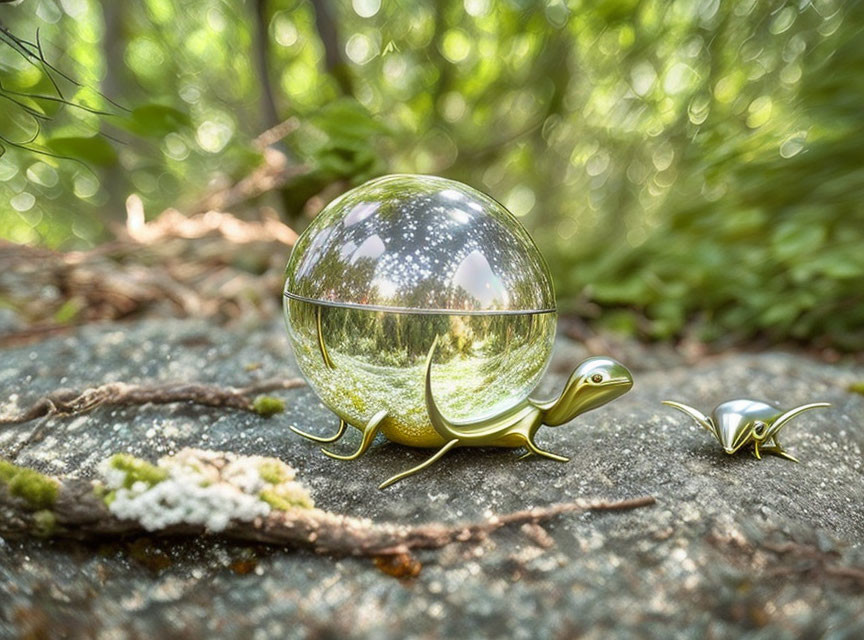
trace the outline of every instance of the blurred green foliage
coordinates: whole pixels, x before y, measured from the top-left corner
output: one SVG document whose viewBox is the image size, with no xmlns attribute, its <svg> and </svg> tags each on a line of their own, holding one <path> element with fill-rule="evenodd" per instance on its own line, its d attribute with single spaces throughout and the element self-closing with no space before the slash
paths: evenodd
<svg viewBox="0 0 864 640">
<path fill-rule="evenodd" d="M 552 265 L 562 309 L 596 318 L 607 326 L 659 339 L 691 332 L 705 339 L 750 338 L 795 339 L 848 349 L 864 349 L 864 73 L 864 9 L 861 2 L 752 0 L 604 0 L 595 3 L 557 0 L 441 0 L 435 3 L 371 0 L 144 0 L 132 3 L 86 0 L 27 0 L 14 7 L 0 5 L 0 24 L 32 43 L 38 26 L 45 58 L 82 84 L 65 83 L 66 99 L 108 116 L 42 99 L 10 95 L 50 117 L 37 132 L 23 107 L 6 99 L 0 110 L 0 135 L 7 140 L 29 141 L 45 151 L 82 160 L 84 164 L 26 152 L 9 145 L 0 161 L 0 235 L 18 241 L 68 247 L 98 243 L 111 220 L 122 220 L 125 197 L 138 193 L 150 217 L 169 206 L 190 206 L 214 187 L 243 177 L 262 160 L 251 140 L 277 121 L 295 115 L 302 125 L 278 147 L 293 161 L 311 166 L 311 173 L 286 186 L 282 199 L 267 201 L 300 227 L 304 202 L 334 179 L 356 183 L 385 172 L 433 173 L 461 180 L 494 195 L 526 223 Z M 45 69 L 0 43 L 0 82 L 4 90 L 51 96 L 53 88 Z"/>
</svg>

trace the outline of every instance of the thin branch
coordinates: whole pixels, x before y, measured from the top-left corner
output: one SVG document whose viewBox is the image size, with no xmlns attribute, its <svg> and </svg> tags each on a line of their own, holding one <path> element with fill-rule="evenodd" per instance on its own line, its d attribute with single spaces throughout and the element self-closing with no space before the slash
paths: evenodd
<svg viewBox="0 0 864 640">
<path fill-rule="evenodd" d="M 41 398 L 29 408 L 16 415 L 0 417 L 0 424 L 19 424 L 36 419 L 58 415 L 74 415 L 84 413 L 103 405 L 119 406 L 124 405 L 164 404 L 184 402 L 214 407 L 223 407 L 253 411 L 254 395 L 279 390 L 287 390 L 305 386 L 305 381 L 299 378 L 278 378 L 263 381 L 244 387 L 222 387 L 215 385 L 196 383 L 173 383 L 142 385 L 114 382 L 80 391 L 60 389 Z"/>
<path fill-rule="evenodd" d="M 1 24 L 0 25 L 0 41 L 4 42 L 20 55 L 29 61 L 30 58 L 36 57 L 36 54 L 26 47 L 33 47 L 35 50 L 35 44 L 15 36 L 8 28 Z"/>
<path fill-rule="evenodd" d="M 144 219 L 143 206 L 139 206 L 140 200 L 128 200 L 127 205 L 127 222 L 125 232 L 134 240 L 142 244 L 149 245 L 172 238 L 199 238 L 214 232 L 234 243 L 240 243 L 258 241 L 279 242 L 292 247 L 299 236 L 296 232 L 273 216 L 262 217 L 259 221 L 252 222 L 240 219 L 233 215 L 213 210 L 189 216 L 183 214 L 174 209 L 167 209 L 156 219 L 148 222 Z"/>
<path fill-rule="evenodd" d="M 94 173 L 92 169 L 84 162 L 76 158 L 46 151 L 35 147 L 27 146 L 29 144 L 38 137 L 38 131 L 31 140 L 23 144 L 12 141 L 0 135 L 0 141 L 12 147 L 37 154 L 52 158 L 72 161 L 77 163 L 92 173 Z"/>
<path fill-rule="evenodd" d="M 49 68 L 57 73 L 76 86 L 81 86 L 76 81 L 61 72 L 48 63 L 45 59 L 41 44 L 40 33 L 39 29 L 37 27 L 36 34 L 36 44 L 41 68 L 51 82 L 60 98 L 65 98 L 59 86 L 59 85 L 49 71 Z"/>
<path fill-rule="evenodd" d="M 299 128 L 300 124 L 299 120 L 295 117 L 291 117 L 266 130 L 260 134 L 254 139 L 253 143 L 260 151 L 272 145 L 281 140 Z"/>
<path fill-rule="evenodd" d="M 369 520 L 315 509 L 298 508 L 286 510 L 274 510 L 266 517 L 247 522 L 233 520 L 219 535 L 235 540 L 311 549 L 318 553 L 373 557 L 407 554 L 415 550 L 441 548 L 452 543 L 477 543 L 503 527 L 539 523 L 567 513 L 625 511 L 652 505 L 656 502 L 652 496 L 617 501 L 581 500 L 494 516 L 479 522 L 452 525 L 436 522 L 413 526 L 390 523 L 374 523 Z M 196 536 L 207 533 L 203 526 L 187 524 L 176 525 L 156 531 L 146 531 L 137 520 L 125 520 L 115 517 L 97 493 L 100 484 L 87 480 L 72 478 L 57 478 L 57 497 L 50 511 L 53 515 L 51 536 L 71 539 L 88 540 L 121 535 Z M 0 484 L 0 536 L 27 536 L 40 529 L 39 515 L 23 499 L 12 495 Z"/>
<path fill-rule="evenodd" d="M 309 173 L 310 169 L 307 165 L 289 165 L 287 156 L 278 150 L 272 148 L 268 148 L 263 151 L 264 162 L 249 174 L 231 186 L 208 196 L 193 209 L 194 214 L 213 210 L 218 211 L 225 211 L 269 192 L 280 189 L 296 178 Z"/>
<path fill-rule="evenodd" d="M 372 523 L 367 520 L 318 510 L 296 510 L 272 514 L 258 527 L 238 523 L 226 532 L 229 537 L 240 540 L 248 540 L 283 545 L 310 547 L 319 553 L 331 553 L 360 556 L 375 556 L 404 554 L 416 550 L 441 548 L 452 543 L 476 543 L 484 540 L 492 533 L 504 527 L 540 523 L 567 513 L 587 512 L 627 511 L 656 504 L 652 496 L 614 501 L 582 500 L 493 516 L 484 521 L 453 525 L 434 523 L 412 526 Z"/>
<path fill-rule="evenodd" d="M 22 95 L 26 96 L 26 94 L 15 92 L 11 92 L 3 89 L 2 84 L 0 84 L 0 96 L 11 102 L 20 108 L 31 117 L 42 120 L 48 120 L 51 118 L 43 113 L 39 112 L 23 102 L 12 97 L 12 94 Z"/>
<path fill-rule="evenodd" d="M 84 85 L 49 62 L 44 55 L 39 29 L 36 33 L 36 43 L 31 42 L 17 36 L 0 22 L 0 42 L 4 43 L 18 53 L 33 66 L 39 68 L 48 78 L 55 90 L 60 101 L 66 104 L 87 110 L 88 108 L 66 100 L 52 72 L 76 87 L 83 87 Z M 118 103 L 98 90 L 92 90 L 99 96 L 115 107 L 128 113 L 130 109 Z M 50 97 L 42 95 L 40 99 L 51 99 Z M 103 115 L 113 115 L 105 111 Z"/>
<path fill-rule="evenodd" d="M 26 97 L 36 100 L 42 100 L 56 102 L 72 108 L 76 108 L 95 115 L 112 116 L 117 114 L 101 110 L 74 102 L 67 99 L 43 94 L 32 94 L 8 89 L 0 87 L 6 93 Z"/>
<path fill-rule="evenodd" d="M 9 29 L 0 24 L 0 35 L 5 36 L 4 42 L 19 54 L 34 67 L 40 68 L 50 81 L 58 95 L 62 98 L 64 97 L 60 88 L 54 77 L 48 70 L 52 70 L 76 86 L 81 86 L 77 82 L 51 65 L 44 57 L 42 50 L 38 28 L 36 32 L 36 42 L 35 44 L 15 36 Z"/>
<path fill-rule="evenodd" d="M 309 173 L 310 169 L 307 165 L 297 164 L 285 145 L 280 142 L 300 126 L 299 120 L 294 116 L 268 129 L 254 139 L 253 144 L 262 154 L 262 163 L 241 179 L 208 195 L 190 210 L 195 214 L 210 211 L 225 211 L 268 193 L 276 191 L 283 191 L 292 181 Z M 287 204 L 283 203 L 287 214 L 290 208 Z"/>
</svg>

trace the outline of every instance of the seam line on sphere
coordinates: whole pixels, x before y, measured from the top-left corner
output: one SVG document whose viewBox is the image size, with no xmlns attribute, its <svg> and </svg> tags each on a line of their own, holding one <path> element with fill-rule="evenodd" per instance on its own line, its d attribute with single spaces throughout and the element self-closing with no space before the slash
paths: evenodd
<svg viewBox="0 0 864 640">
<path fill-rule="evenodd" d="M 366 305 L 357 303 L 341 302 L 310 298 L 287 291 L 283 291 L 283 296 L 291 299 L 317 305 L 339 308 L 344 308 L 371 311 L 379 311 L 406 314 L 447 315 L 463 316 L 470 315 L 484 316 L 503 315 L 531 315 L 551 313 L 558 313 L 556 308 L 518 310 L 514 309 L 457 309 L 416 308 L 380 305 Z"/>
</svg>

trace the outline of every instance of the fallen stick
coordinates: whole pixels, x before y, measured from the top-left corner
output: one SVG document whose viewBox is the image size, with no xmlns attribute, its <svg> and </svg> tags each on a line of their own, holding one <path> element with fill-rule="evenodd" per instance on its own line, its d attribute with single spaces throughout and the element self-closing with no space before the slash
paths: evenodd
<svg viewBox="0 0 864 640">
<path fill-rule="evenodd" d="M 483 521 L 461 524 L 430 523 L 412 526 L 389 523 L 375 523 L 369 520 L 312 508 L 273 509 L 267 516 L 248 521 L 231 521 L 218 535 L 238 541 L 263 543 L 296 548 L 307 548 L 319 553 L 371 557 L 407 554 L 414 550 L 437 549 L 452 543 L 479 542 L 501 527 L 540 523 L 566 513 L 624 511 L 654 505 L 655 499 L 650 496 L 611 501 L 581 500 L 492 516 Z M 177 524 L 155 531 L 145 529 L 138 521 L 121 519 L 114 515 L 99 494 L 99 483 L 87 480 L 54 478 L 57 490 L 56 497 L 50 509 L 36 510 L 24 499 L 13 495 L 0 483 L 0 535 L 14 537 L 33 535 L 45 527 L 46 513 L 50 513 L 50 531 L 44 531 L 44 535 L 81 540 L 134 535 L 163 536 L 197 536 L 207 533 L 203 525 Z"/>
<path fill-rule="evenodd" d="M 186 402 L 208 406 L 233 408 L 242 410 L 260 412 L 255 406 L 255 395 L 278 390 L 287 390 L 305 386 L 305 381 L 299 378 L 277 379 L 264 380 L 245 387 L 221 387 L 216 385 L 197 383 L 132 384 L 120 382 L 109 383 L 81 391 L 61 389 L 42 397 L 29 408 L 16 415 L 0 417 L 0 424 L 19 424 L 39 418 L 57 415 L 74 415 L 86 412 L 102 405 L 136 405 Z"/>
</svg>

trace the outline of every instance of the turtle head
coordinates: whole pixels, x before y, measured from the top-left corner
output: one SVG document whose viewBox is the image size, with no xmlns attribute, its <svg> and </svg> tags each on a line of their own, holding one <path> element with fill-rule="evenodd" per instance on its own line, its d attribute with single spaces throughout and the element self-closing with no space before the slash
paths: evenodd
<svg viewBox="0 0 864 640">
<path fill-rule="evenodd" d="M 544 412 L 543 423 L 549 426 L 557 426 L 565 423 L 583 413 L 599 407 L 619 397 L 632 388 L 633 382 L 632 374 L 624 365 L 609 357 L 591 357 L 582 362 L 571 374 L 560 396 L 554 401 L 538 405 Z"/>
<path fill-rule="evenodd" d="M 714 409 L 712 423 L 714 435 L 720 443 L 727 454 L 734 454 L 746 444 L 754 442 L 760 442 L 766 438 L 769 430 L 783 411 L 774 406 L 761 401 L 748 399 L 737 399 L 722 403 Z"/>
<path fill-rule="evenodd" d="M 715 413 L 716 429 L 716 435 L 725 452 L 729 454 L 734 454 L 744 445 L 760 438 L 764 433 L 768 426 L 767 422 L 743 414 L 731 413 Z"/>
</svg>

